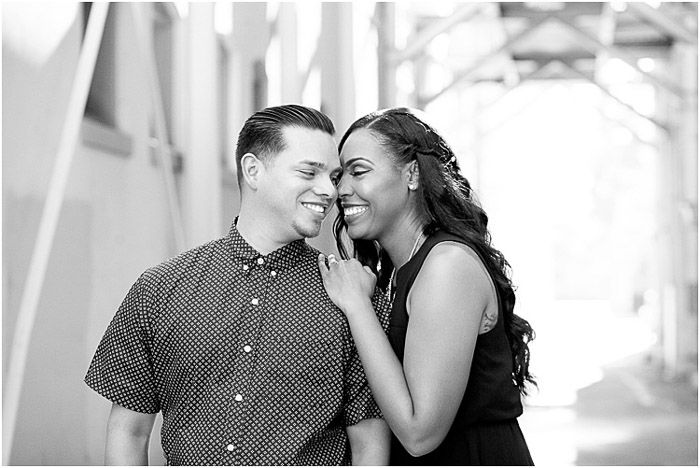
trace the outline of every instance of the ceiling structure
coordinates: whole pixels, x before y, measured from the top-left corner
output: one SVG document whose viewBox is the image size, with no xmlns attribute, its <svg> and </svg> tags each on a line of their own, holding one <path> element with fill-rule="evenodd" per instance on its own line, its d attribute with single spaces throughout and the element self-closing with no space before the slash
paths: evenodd
<svg viewBox="0 0 700 468">
<path fill-rule="evenodd" d="M 448 80 L 436 89 L 425 89 L 417 84 L 414 98 L 417 106 L 423 108 L 447 92 L 466 83 L 499 82 L 511 88 L 531 79 L 572 79 L 589 81 L 613 98 L 618 99 L 601 78 L 600 70 L 611 57 L 621 61 L 636 71 L 638 79 L 652 83 L 659 89 L 679 97 L 697 96 L 697 86 L 691 89 L 684 88 L 669 63 L 674 44 L 681 43 L 692 47 L 697 55 L 697 3 L 666 2 L 496 2 L 442 4 L 437 14 L 435 4 L 407 3 L 400 12 L 414 28 L 404 39 L 404 46 L 389 52 L 395 66 L 411 61 L 417 77 L 427 67 L 439 67 Z M 397 43 L 403 39 L 397 35 Z"/>
</svg>

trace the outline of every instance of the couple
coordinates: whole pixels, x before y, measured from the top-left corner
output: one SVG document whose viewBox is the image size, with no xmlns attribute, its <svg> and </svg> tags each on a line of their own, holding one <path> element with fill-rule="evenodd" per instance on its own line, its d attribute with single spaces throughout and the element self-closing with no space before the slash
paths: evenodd
<svg viewBox="0 0 700 468">
<path fill-rule="evenodd" d="M 520 396 L 530 378 L 527 342 L 533 337 L 529 323 L 513 314 L 514 296 L 502 254 L 490 246 L 485 213 L 478 207 L 449 147 L 432 128 L 406 109 L 389 109 L 356 120 L 340 141 L 340 160 L 333 140 L 334 124 L 320 112 L 294 104 L 264 109 L 249 117 L 239 135 L 236 156 L 242 207 L 227 236 L 184 253 L 144 272 L 132 287 L 100 342 L 85 379 L 89 386 L 113 402 L 107 429 L 106 463 L 126 465 L 148 464 L 148 444 L 156 413 L 163 412 L 162 447 L 168 464 L 203 465 L 370 465 L 382 464 L 481 465 L 533 464 L 516 419 L 522 412 Z M 337 198 L 340 212 L 334 227 L 341 261 L 312 249 L 303 239 L 318 235 L 323 220 Z"/>
</svg>

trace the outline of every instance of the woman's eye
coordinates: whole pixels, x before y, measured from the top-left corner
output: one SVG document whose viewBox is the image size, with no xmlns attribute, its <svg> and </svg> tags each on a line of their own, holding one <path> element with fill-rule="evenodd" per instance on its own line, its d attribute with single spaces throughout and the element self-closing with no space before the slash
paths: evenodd
<svg viewBox="0 0 700 468">
<path fill-rule="evenodd" d="M 308 177 L 312 177 L 314 176 L 314 172 L 310 171 L 300 170 L 299 172 L 305 176 Z"/>
<path fill-rule="evenodd" d="M 360 176 L 370 171 L 366 170 L 363 170 L 357 169 L 356 170 L 352 170 L 350 173 L 353 177 Z"/>
</svg>

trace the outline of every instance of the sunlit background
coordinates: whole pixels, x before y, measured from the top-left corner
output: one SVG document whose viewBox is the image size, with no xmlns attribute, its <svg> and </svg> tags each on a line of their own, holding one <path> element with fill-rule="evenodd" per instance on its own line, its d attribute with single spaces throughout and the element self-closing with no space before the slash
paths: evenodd
<svg viewBox="0 0 700 468">
<path fill-rule="evenodd" d="M 517 290 L 516 312 L 531 322 L 538 335 L 532 345 L 532 368 L 540 384 L 526 399 L 521 425 L 537 465 L 697 465 L 697 3 L 625 2 L 401 2 L 307 3 L 113 3 L 102 26 L 100 15 L 108 4 L 57 2 L 2 2 L 3 368 L 3 464 L 101 464 L 109 404 L 81 383 L 93 351 L 128 287 L 144 269 L 226 232 L 239 207 L 234 158 L 235 138 L 245 118 L 260 108 L 294 101 L 324 110 L 341 133 L 357 117 L 382 107 L 416 107 L 448 139 L 489 217 L 493 243 L 509 260 Z M 334 249 L 328 221 L 321 236 L 310 243 L 326 251 Z M 157 430 L 152 439 L 152 463 L 163 463 Z"/>
</svg>

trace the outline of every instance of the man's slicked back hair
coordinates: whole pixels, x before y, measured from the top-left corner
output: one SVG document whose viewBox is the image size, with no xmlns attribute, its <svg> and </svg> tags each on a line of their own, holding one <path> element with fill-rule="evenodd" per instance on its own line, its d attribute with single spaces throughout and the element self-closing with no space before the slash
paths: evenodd
<svg viewBox="0 0 700 468">
<path fill-rule="evenodd" d="M 247 153 L 251 153 L 265 162 L 271 157 L 282 151 L 286 148 L 283 132 L 284 127 L 297 127 L 323 131 L 332 136 L 335 132 L 333 123 L 326 115 L 314 109 L 294 104 L 273 107 L 269 107 L 257 112 L 248 118 L 239 134 L 236 151 L 236 163 L 239 186 L 241 186 L 241 158 Z"/>
</svg>

